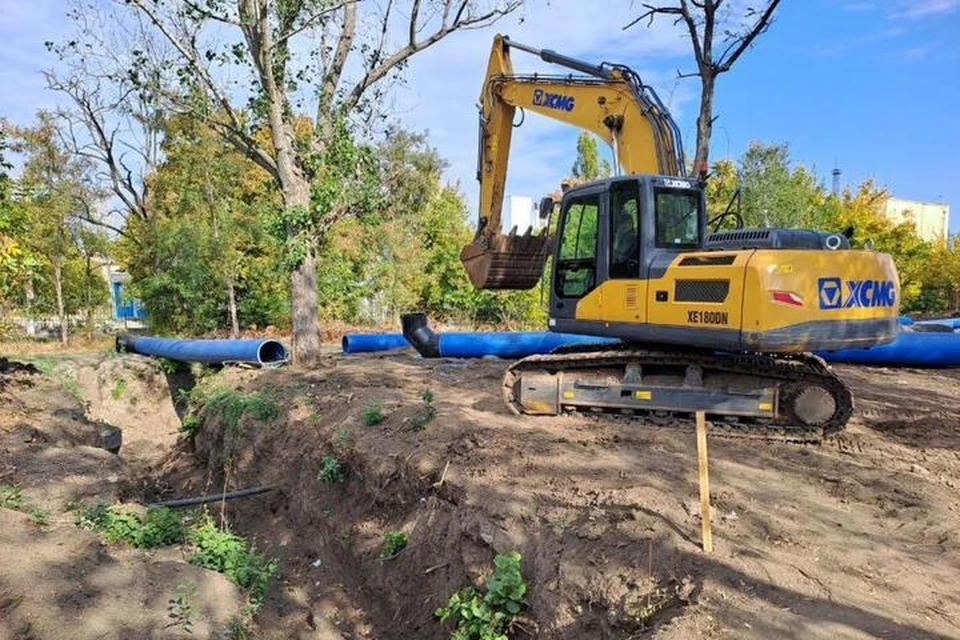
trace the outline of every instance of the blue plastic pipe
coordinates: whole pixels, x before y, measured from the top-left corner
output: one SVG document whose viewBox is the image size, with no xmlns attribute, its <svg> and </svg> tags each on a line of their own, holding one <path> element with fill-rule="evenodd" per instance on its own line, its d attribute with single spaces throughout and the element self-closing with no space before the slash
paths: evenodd
<svg viewBox="0 0 960 640">
<path fill-rule="evenodd" d="M 960 367 L 960 334 L 901 331 L 893 342 L 864 349 L 850 349 L 816 352 L 819 356 L 830 362 L 840 362 L 856 364 L 881 365 L 904 367 Z"/>
<path fill-rule="evenodd" d="M 409 347 L 410 345 L 402 334 L 347 334 L 343 336 L 341 344 L 343 354 L 383 351 Z"/>
<path fill-rule="evenodd" d="M 945 318 L 941 319 L 918 321 L 917 324 L 926 325 L 942 325 L 950 327 L 955 330 L 960 329 L 960 318 Z"/>
<path fill-rule="evenodd" d="M 529 355 L 549 353 L 560 346 L 579 344 L 603 344 L 619 341 L 615 339 L 575 334 L 544 332 L 479 332 L 477 333 L 444 333 L 439 335 L 439 353 L 440 357 L 459 358 L 475 358 L 491 356 L 507 359 L 518 359 Z"/>
<path fill-rule="evenodd" d="M 260 365 L 275 365 L 284 363 L 288 358 L 287 350 L 280 342 L 270 339 L 170 339 L 150 337 L 119 336 L 117 340 L 117 350 L 180 361 L 209 364 L 242 363 Z"/>
</svg>

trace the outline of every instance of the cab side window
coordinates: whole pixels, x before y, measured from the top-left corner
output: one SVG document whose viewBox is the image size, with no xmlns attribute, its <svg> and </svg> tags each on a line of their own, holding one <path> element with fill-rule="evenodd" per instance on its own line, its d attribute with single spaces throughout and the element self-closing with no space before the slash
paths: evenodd
<svg viewBox="0 0 960 640">
<path fill-rule="evenodd" d="M 615 184 L 611 190 L 610 203 L 610 222 L 611 226 L 610 265 L 609 273 L 611 278 L 639 278 L 639 194 L 637 181 L 630 182 Z"/>
<path fill-rule="evenodd" d="M 566 298 L 579 298 L 595 286 L 598 229 L 600 198 L 599 194 L 575 199 L 570 202 L 563 217 L 563 227 L 560 234 L 560 243 L 556 271 L 556 292 L 558 296 Z"/>
</svg>

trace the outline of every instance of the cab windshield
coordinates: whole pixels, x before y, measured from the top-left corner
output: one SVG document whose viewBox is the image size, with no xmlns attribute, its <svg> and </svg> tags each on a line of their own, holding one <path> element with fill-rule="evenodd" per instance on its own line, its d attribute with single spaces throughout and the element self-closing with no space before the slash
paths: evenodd
<svg viewBox="0 0 960 640">
<path fill-rule="evenodd" d="M 655 211 L 656 243 L 658 247 L 700 247 L 700 208 L 701 198 L 698 192 L 679 189 L 657 188 L 655 192 Z"/>
</svg>

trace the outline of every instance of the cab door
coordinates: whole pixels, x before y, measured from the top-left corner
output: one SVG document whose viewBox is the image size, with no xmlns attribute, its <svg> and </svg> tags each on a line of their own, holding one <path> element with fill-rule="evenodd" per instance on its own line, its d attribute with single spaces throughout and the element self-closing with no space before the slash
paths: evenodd
<svg viewBox="0 0 960 640">
<path fill-rule="evenodd" d="M 561 215 L 554 259 L 550 311 L 551 327 L 561 327 L 568 321 L 599 318 L 578 318 L 577 311 L 578 302 L 597 288 L 607 275 L 606 261 L 598 260 L 601 246 L 605 246 L 607 233 L 602 222 L 606 217 L 605 213 L 606 203 L 604 183 L 591 187 L 578 189 L 576 193 L 565 198 Z"/>
</svg>

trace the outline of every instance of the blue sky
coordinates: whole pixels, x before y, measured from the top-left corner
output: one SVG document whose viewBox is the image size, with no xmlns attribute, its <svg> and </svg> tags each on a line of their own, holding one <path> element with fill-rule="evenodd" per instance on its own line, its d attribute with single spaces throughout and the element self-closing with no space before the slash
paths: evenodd
<svg viewBox="0 0 960 640">
<path fill-rule="evenodd" d="M 960 0 L 783 0 L 776 23 L 718 84 L 712 158 L 737 157 L 751 140 L 790 143 L 792 158 L 813 167 L 827 183 L 835 161 L 843 171 L 843 182 L 855 183 L 870 176 L 900 197 L 951 204 L 951 231 L 960 232 L 960 122 L 960 38 Z M 501 21 L 495 28 L 523 42 L 595 61 L 606 60 L 630 64 L 667 101 L 684 134 L 686 147 L 693 148 L 698 91 L 697 79 L 677 80 L 676 69 L 689 70 L 692 64 L 684 36 L 667 22 L 652 29 L 620 30 L 641 4 L 630 0 L 529 0 L 521 13 Z M 470 202 L 476 202 L 476 105 L 493 29 L 457 34 L 414 59 L 407 72 L 407 83 L 393 93 L 393 115 L 410 128 L 429 131 L 431 141 L 450 162 L 447 178 L 458 181 Z M 39 71 L 57 63 L 44 49 L 44 40 L 61 38 L 66 30 L 64 0 L 0 0 L 0 115 L 19 123 L 28 123 L 37 107 L 53 107 L 57 97 L 45 90 Z M 577 131 L 532 115 L 515 134 L 508 192 L 536 198 L 554 188 L 572 165 Z M 533 58 L 516 53 L 515 64 L 519 71 L 549 70 Z"/>
</svg>

